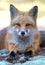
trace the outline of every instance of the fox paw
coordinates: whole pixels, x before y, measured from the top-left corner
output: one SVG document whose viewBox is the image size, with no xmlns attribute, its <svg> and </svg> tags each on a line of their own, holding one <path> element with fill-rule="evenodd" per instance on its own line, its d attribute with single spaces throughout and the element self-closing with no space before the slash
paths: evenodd
<svg viewBox="0 0 45 65">
<path fill-rule="evenodd" d="M 13 50 L 12 52 L 8 54 L 8 56 L 4 59 L 9 62 L 14 62 L 15 59 L 16 61 L 16 54 Z"/>
<path fill-rule="evenodd" d="M 15 59 L 16 57 L 16 52 L 12 51 L 9 55 L 9 56 L 11 59 Z"/>
<path fill-rule="evenodd" d="M 26 58 L 32 57 L 33 53 L 31 49 L 30 51 L 25 52 L 25 54 L 24 54 Z"/>
</svg>

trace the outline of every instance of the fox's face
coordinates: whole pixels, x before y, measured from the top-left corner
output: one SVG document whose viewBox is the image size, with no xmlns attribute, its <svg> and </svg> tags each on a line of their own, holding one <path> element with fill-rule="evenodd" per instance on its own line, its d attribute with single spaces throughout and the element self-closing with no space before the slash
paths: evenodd
<svg viewBox="0 0 45 65">
<path fill-rule="evenodd" d="M 37 6 L 33 7 L 29 12 L 21 12 L 16 9 L 13 5 L 10 6 L 11 18 L 11 26 L 13 29 L 16 35 L 20 36 L 21 37 L 27 37 L 31 35 L 35 29 L 37 29 L 36 23 L 37 13 Z"/>
</svg>

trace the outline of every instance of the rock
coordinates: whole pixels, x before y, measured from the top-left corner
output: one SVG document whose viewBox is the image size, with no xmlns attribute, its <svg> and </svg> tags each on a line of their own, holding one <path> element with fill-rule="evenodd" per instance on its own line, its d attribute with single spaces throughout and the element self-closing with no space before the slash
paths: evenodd
<svg viewBox="0 0 45 65">
<path fill-rule="evenodd" d="M 20 55 L 19 59 L 15 60 L 9 60 L 9 58 L 7 62 L 6 60 L 8 52 L 9 54 L 8 50 L 4 49 L 3 49 L 1 50 L 0 51 L 0 65 L 45 65 L 45 54 L 44 56 L 40 55 L 32 57 L 31 57 L 27 60 L 26 60 L 24 55 L 20 56 L 22 55 Z"/>
<path fill-rule="evenodd" d="M 4 61 L 0 61 L 0 65 L 12 65 L 14 64 Z"/>
</svg>

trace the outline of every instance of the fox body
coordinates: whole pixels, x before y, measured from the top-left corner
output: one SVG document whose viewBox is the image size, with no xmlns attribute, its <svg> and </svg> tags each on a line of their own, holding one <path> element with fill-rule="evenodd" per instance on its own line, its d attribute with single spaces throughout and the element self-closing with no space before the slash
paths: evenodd
<svg viewBox="0 0 45 65">
<path fill-rule="evenodd" d="M 28 12 L 22 12 L 20 11 L 12 5 L 10 5 L 10 9 L 11 19 L 11 23 L 7 30 L 7 34 L 5 39 L 5 43 L 6 47 L 10 52 L 13 51 L 17 51 L 21 52 L 30 51 L 30 50 L 34 53 L 38 50 L 40 43 L 40 37 L 37 27 L 36 22 L 37 16 L 38 8 L 39 7 L 35 6 Z"/>
</svg>

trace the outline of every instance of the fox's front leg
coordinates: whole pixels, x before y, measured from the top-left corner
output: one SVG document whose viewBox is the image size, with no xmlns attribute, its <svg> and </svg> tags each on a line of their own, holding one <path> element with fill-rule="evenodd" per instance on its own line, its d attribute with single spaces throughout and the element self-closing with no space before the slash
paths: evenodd
<svg viewBox="0 0 45 65">
<path fill-rule="evenodd" d="M 34 53 L 32 49 L 32 46 L 29 46 L 26 50 L 24 55 L 26 56 L 24 57 L 31 57 L 35 54 Z"/>
<path fill-rule="evenodd" d="M 36 46 L 32 45 L 34 46 L 30 46 L 26 49 L 25 56 L 27 57 L 31 57 L 36 55 L 38 48 L 38 46 L 34 45 Z"/>
<path fill-rule="evenodd" d="M 10 55 L 9 56 L 13 58 L 15 58 L 15 56 L 18 50 L 18 46 L 12 41 L 11 41 L 13 38 L 13 34 L 9 33 L 6 35 L 5 46 L 5 47 L 8 51 L 9 49 Z"/>
<path fill-rule="evenodd" d="M 30 57 L 35 56 L 38 51 L 39 47 L 37 44 L 39 43 L 35 44 L 32 45 L 34 46 L 29 46 L 26 51 L 25 56 L 29 56 Z"/>
<path fill-rule="evenodd" d="M 25 50 L 27 51 L 26 54 L 30 56 L 34 56 L 38 51 L 40 44 L 40 37 L 37 33 L 35 36 L 34 34 L 34 39 L 37 40 L 33 42 L 31 46 L 30 46 Z"/>
<path fill-rule="evenodd" d="M 17 58 L 16 57 L 17 52 L 18 50 L 18 46 L 13 43 L 8 43 L 7 46 L 8 44 L 8 49 L 10 53 L 9 52 L 9 57 L 13 59 Z"/>
</svg>

